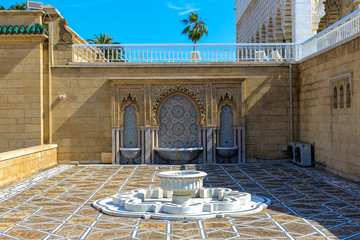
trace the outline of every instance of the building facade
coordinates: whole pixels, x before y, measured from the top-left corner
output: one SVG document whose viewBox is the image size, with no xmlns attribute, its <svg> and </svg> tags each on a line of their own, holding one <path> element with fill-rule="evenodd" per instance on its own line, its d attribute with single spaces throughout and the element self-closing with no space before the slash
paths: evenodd
<svg viewBox="0 0 360 240">
<path fill-rule="evenodd" d="M 315 35 L 356 10 L 360 7 L 360 1 L 356 0 L 273 0 L 269 1 L 255 0 L 236 0 L 236 26 L 237 36 L 236 41 L 240 43 L 280 43 L 284 42 L 288 43 L 292 42 L 299 43 L 304 41 Z"/>
<path fill-rule="evenodd" d="M 236 46 L 221 53 L 215 52 L 215 60 L 205 61 L 208 51 L 201 50 L 201 44 L 197 48 L 202 59 L 180 59 L 181 50 L 168 56 L 169 62 L 153 58 L 154 50 L 133 50 L 129 48 L 119 54 L 119 49 L 111 50 L 89 45 L 68 26 L 66 21 L 55 8 L 46 5 L 43 11 L 2 11 L 0 16 L 1 30 L 5 30 L 0 36 L 0 74 L 1 108 L 0 127 L 2 135 L 0 142 L 0 152 L 39 145 L 54 143 L 58 145 L 57 154 L 59 164 L 74 161 L 81 163 L 146 164 L 177 163 L 187 160 L 192 163 L 242 163 L 261 159 L 270 160 L 288 158 L 286 147 L 290 141 L 303 141 L 312 143 L 315 147 L 315 160 L 324 163 L 329 170 L 356 178 L 360 177 L 360 162 L 359 91 L 357 87 L 360 72 L 358 68 L 360 57 L 359 34 L 355 33 L 338 43 L 302 58 L 259 58 L 261 52 L 253 52 L 242 62 L 238 53 L 251 52 L 254 46 L 244 49 Z M 274 17 L 280 10 L 280 21 L 274 20 L 272 35 L 261 35 L 262 42 L 269 42 L 270 38 L 287 42 L 293 39 L 292 15 L 288 13 L 294 6 L 285 1 L 270 1 L 276 11 Z M 247 5 L 237 1 L 237 6 L 248 6 L 243 12 L 243 16 L 251 16 L 251 10 L 263 2 L 270 5 L 269 1 L 249 1 Z M 261 37 L 255 26 L 246 42 L 256 42 L 252 32 Z M 244 17 L 240 17 L 237 25 L 239 33 L 243 26 Z M 289 45 L 280 45 L 287 51 L 294 49 Z M 126 53 L 129 57 L 119 60 L 119 56 Z M 24 28 L 23 32 L 14 31 L 15 27 Z M 227 60 L 233 51 L 234 60 Z M 29 25 L 29 33 L 23 34 Z M 326 14 L 320 18 L 319 25 L 323 20 Z M 274 9 L 269 6 L 262 9 Z M 110 61 L 111 56 L 116 58 Z"/>
</svg>

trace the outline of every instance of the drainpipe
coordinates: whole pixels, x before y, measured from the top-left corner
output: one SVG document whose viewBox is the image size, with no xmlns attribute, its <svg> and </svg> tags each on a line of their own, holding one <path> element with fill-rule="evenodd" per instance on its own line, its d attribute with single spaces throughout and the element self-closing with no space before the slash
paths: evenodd
<svg viewBox="0 0 360 240">
<path fill-rule="evenodd" d="M 53 141 L 52 136 L 52 70 L 51 66 L 52 67 L 54 63 L 53 46 L 53 23 L 52 19 L 50 15 L 44 11 L 45 14 L 44 19 L 46 15 L 48 16 L 50 21 L 48 22 L 49 38 L 48 51 L 49 55 L 48 66 L 48 76 L 49 80 L 48 91 L 48 99 L 49 107 L 48 105 L 49 117 L 48 122 L 49 126 L 48 139 L 50 145 Z"/>
<path fill-rule="evenodd" d="M 48 66 L 49 86 L 48 90 L 49 98 L 49 144 L 52 144 L 52 70 L 51 72 L 54 61 L 53 50 L 53 23 L 51 19 L 50 20 L 49 24 L 50 32 L 50 40 L 48 45 L 49 49 L 49 62 Z"/>
<path fill-rule="evenodd" d="M 293 90 L 293 81 L 292 68 L 292 64 L 290 64 L 289 67 L 289 79 L 290 77 L 289 83 L 289 99 L 290 97 L 289 109 L 290 129 L 290 141 L 292 142 L 294 141 L 293 130 Z"/>
</svg>

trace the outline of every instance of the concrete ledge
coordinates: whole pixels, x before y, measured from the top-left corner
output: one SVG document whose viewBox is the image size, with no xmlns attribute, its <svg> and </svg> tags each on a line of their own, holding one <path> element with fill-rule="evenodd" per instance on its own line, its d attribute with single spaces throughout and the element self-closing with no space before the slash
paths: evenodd
<svg viewBox="0 0 360 240">
<path fill-rule="evenodd" d="M 6 152 L 0 154 L 0 187 L 11 183 L 19 180 L 23 178 L 28 177 L 37 172 L 51 167 L 57 164 L 57 151 L 58 145 L 53 144 L 51 145 L 44 145 L 38 146 Z"/>
<path fill-rule="evenodd" d="M 9 159 L 20 157 L 22 156 L 49 150 L 57 148 L 59 146 L 56 144 L 50 144 L 48 145 L 41 145 L 27 148 L 10 151 L 8 152 L 0 153 L 0 161 L 11 160 Z"/>
</svg>

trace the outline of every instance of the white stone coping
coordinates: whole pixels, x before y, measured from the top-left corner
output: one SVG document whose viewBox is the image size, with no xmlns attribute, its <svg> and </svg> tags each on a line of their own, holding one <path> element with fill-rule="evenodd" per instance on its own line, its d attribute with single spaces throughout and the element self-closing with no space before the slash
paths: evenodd
<svg viewBox="0 0 360 240">
<path fill-rule="evenodd" d="M 140 148 L 119 148 L 120 151 L 139 151 L 142 149 Z"/>
<path fill-rule="evenodd" d="M 45 151 L 57 148 L 59 146 L 56 144 L 48 144 L 46 145 L 40 145 L 32 147 L 20 149 L 15 150 L 2 153 L 0 153 L 0 161 L 4 161 L 19 157 L 31 154 Z"/>
<path fill-rule="evenodd" d="M 179 152 L 186 151 L 184 152 L 198 151 L 202 151 L 203 149 L 203 147 L 195 147 L 193 148 L 154 148 L 155 151 L 172 152 Z"/>
<path fill-rule="evenodd" d="M 160 178 L 169 178 L 180 179 L 197 178 L 201 177 L 203 178 L 207 176 L 207 173 L 200 171 L 168 171 L 164 172 L 161 172 L 156 175 Z"/>
<path fill-rule="evenodd" d="M 232 147 L 216 147 L 216 149 L 221 150 L 236 150 L 239 148 L 236 146 Z"/>
</svg>

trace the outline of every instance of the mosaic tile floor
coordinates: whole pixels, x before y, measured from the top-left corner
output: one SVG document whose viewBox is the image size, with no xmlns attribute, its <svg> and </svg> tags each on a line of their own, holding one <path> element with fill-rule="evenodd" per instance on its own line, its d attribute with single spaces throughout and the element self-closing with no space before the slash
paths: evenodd
<svg viewBox="0 0 360 240">
<path fill-rule="evenodd" d="M 227 187 L 237 190 L 242 190 L 270 198 L 272 202 L 269 208 L 259 214 L 236 218 L 220 218 L 195 221 L 163 221 L 112 217 L 103 214 L 91 207 L 92 201 L 120 192 L 126 192 L 137 188 L 158 187 L 159 182 L 155 175 L 158 171 L 177 170 L 185 166 L 113 166 L 109 165 L 61 166 L 54 168 L 0 191 L 0 239 L 313 239 L 360 239 L 360 185 L 347 182 L 309 168 L 301 168 L 289 163 L 278 164 L 218 165 L 209 166 L 199 165 L 188 165 L 187 169 L 206 171 L 209 175 L 204 181 L 205 187 Z"/>
</svg>

